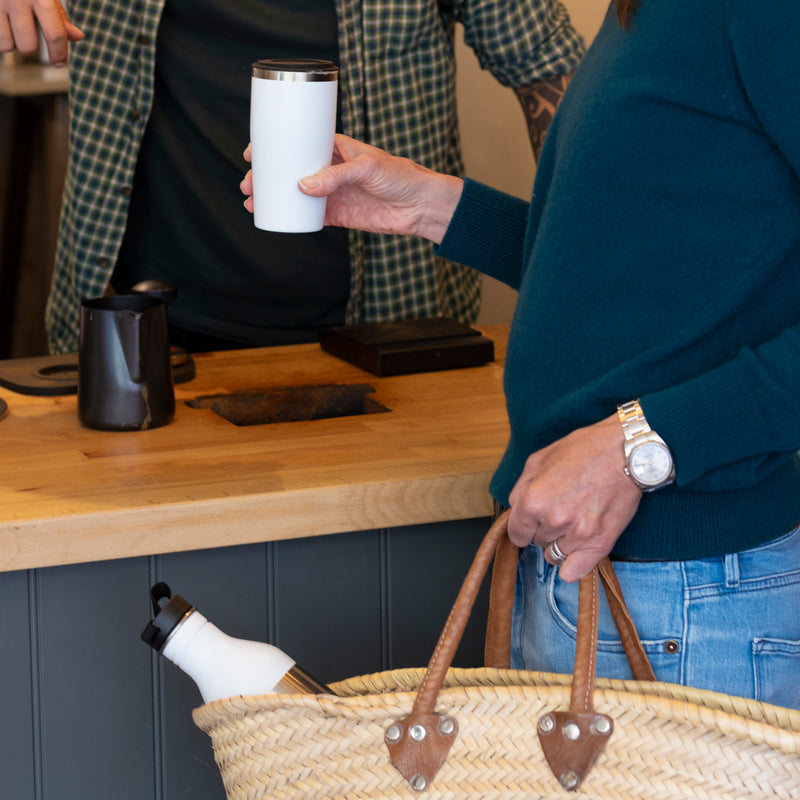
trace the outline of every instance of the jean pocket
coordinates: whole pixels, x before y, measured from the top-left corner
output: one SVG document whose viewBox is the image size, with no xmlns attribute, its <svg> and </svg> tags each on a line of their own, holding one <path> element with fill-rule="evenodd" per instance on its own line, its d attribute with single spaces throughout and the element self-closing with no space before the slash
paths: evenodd
<svg viewBox="0 0 800 800">
<path fill-rule="evenodd" d="M 648 606 L 640 610 L 641 602 L 627 602 L 632 617 L 649 620 L 651 624 L 644 627 L 636 626 L 642 646 L 659 680 L 674 683 L 679 683 L 682 669 L 682 649 L 678 630 L 675 638 L 665 631 L 658 618 Z M 600 594 L 596 664 L 596 676 L 628 679 L 633 678 L 627 657 L 602 588 Z M 552 636 L 552 640 L 563 641 L 561 648 L 565 649 L 567 640 L 573 653 L 576 638 L 578 609 L 577 584 L 565 584 L 551 576 L 547 588 L 547 611 L 552 630 L 560 632 Z"/>
<path fill-rule="evenodd" d="M 758 638 L 753 640 L 752 651 L 755 680 L 755 695 L 757 700 L 781 706 L 800 709 L 800 641 L 791 641 L 776 639 Z"/>
</svg>

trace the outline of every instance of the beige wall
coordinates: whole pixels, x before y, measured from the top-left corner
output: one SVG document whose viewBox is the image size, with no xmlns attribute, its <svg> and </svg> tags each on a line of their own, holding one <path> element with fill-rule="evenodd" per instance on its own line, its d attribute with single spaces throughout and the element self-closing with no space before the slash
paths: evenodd
<svg viewBox="0 0 800 800">
<path fill-rule="evenodd" d="M 535 168 L 521 108 L 513 91 L 500 85 L 489 73 L 481 70 L 473 53 L 464 44 L 459 32 L 457 48 L 458 72 L 458 97 L 466 175 L 526 199 L 530 198 Z M 487 277 L 484 283 L 484 301 L 478 323 L 487 324 L 504 323 L 510 320 L 517 294 L 507 287 Z M 588 43 L 597 31 L 608 5 L 602 0 L 564 0 L 573 21 Z"/>
</svg>

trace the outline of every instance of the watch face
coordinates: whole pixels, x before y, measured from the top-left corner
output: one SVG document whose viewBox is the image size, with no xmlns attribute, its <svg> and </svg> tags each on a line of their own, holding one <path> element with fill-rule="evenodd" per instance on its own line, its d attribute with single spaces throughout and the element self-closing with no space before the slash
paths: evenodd
<svg viewBox="0 0 800 800">
<path fill-rule="evenodd" d="M 648 442 L 635 447 L 630 455 L 629 468 L 632 476 L 641 483 L 647 486 L 657 486 L 669 478 L 672 468 L 672 458 L 667 448 L 655 442 Z"/>
</svg>

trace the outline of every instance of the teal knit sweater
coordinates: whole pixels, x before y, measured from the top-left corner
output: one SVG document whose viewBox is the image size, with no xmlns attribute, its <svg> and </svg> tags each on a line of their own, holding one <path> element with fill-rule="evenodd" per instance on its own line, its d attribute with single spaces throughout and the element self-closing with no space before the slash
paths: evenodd
<svg viewBox="0 0 800 800">
<path fill-rule="evenodd" d="M 530 205 L 469 180 L 439 253 L 504 281 L 520 291 L 504 370 L 511 439 L 491 486 L 493 495 L 504 504 L 529 454 L 573 430 L 611 415 L 618 403 L 640 397 L 648 422 L 669 444 L 677 465 L 676 485 L 644 495 L 638 513 L 617 544 L 616 554 L 647 559 L 687 559 L 739 551 L 783 535 L 800 520 L 800 317 L 800 71 L 786 60 L 800 41 L 800 1 L 776 0 L 767 6 L 747 0 L 642 0 L 631 31 L 618 26 L 614 4 L 560 105 L 542 155 Z"/>
</svg>

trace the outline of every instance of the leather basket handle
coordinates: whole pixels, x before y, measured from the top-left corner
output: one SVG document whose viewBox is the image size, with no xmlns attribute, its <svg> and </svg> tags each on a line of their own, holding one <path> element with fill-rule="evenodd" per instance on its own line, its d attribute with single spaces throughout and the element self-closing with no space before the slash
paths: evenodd
<svg viewBox="0 0 800 800">
<path fill-rule="evenodd" d="M 507 536 L 503 536 L 497 546 L 491 582 L 485 650 L 485 667 L 509 668 L 512 614 L 520 549 L 509 540 Z M 612 562 L 606 557 L 599 562 L 597 569 L 603 584 L 611 613 L 635 680 L 652 681 L 656 678 L 629 613 Z"/>
<path fill-rule="evenodd" d="M 438 696 L 460 642 L 483 579 L 494 557 L 486 647 L 486 666 L 506 668 L 509 659 L 511 620 L 519 550 L 507 538 L 508 510 L 497 518 L 482 541 L 444 626 L 409 715 L 391 724 L 386 730 L 385 740 L 392 762 L 414 789 L 421 791 L 427 788 L 444 762 L 458 731 L 458 723 L 454 718 L 434 713 Z M 539 738 L 551 769 L 564 788 L 576 790 L 604 747 L 614 723 L 607 717 L 595 714 L 592 705 L 598 617 L 598 576 L 602 577 L 612 611 L 635 677 L 648 681 L 655 678 L 625 605 L 611 562 L 606 560 L 580 581 L 577 646 L 569 711 L 551 711 L 539 721 Z"/>
<path fill-rule="evenodd" d="M 458 647 L 480 587 L 500 541 L 507 536 L 507 512 L 494 522 L 480 545 L 442 631 L 415 699 L 411 713 L 406 717 L 390 724 L 385 733 L 385 740 L 392 762 L 415 790 L 422 791 L 428 787 L 442 765 L 457 734 L 458 724 L 454 718 L 435 714 L 434 710 L 439 692 Z"/>
</svg>

